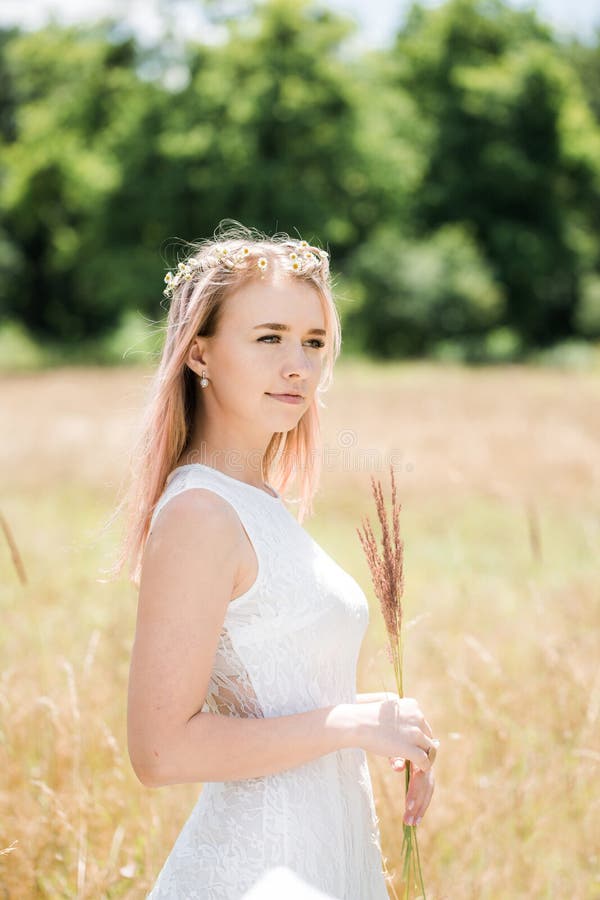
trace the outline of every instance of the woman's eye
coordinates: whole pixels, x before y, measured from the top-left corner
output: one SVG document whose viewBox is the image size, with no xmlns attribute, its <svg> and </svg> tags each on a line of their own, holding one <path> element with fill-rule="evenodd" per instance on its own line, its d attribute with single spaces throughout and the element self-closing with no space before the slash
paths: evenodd
<svg viewBox="0 0 600 900">
<path fill-rule="evenodd" d="M 257 341 L 266 342 L 271 342 L 271 339 L 280 340 L 279 335 L 269 335 L 261 337 Z M 320 348 L 324 347 L 324 342 L 318 339 L 310 339 L 310 343 L 317 346 L 314 348 Z"/>
</svg>

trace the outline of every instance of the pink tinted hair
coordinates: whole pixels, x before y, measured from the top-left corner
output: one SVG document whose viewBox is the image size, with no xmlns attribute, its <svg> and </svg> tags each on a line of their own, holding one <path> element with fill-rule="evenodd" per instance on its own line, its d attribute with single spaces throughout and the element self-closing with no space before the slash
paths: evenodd
<svg viewBox="0 0 600 900">
<path fill-rule="evenodd" d="M 221 222 L 214 239 L 186 243 L 195 258 L 201 260 L 213 254 L 217 247 L 226 247 L 231 254 L 246 246 L 251 250 L 241 267 L 228 269 L 223 265 L 197 273 L 192 281 L 183 281 L 174 290 L 168 313 L 165 339 L 158 367 L 151 383 L 138 438 L 132 452 L 126 490 L 108 524 L 125 508 L 126 512 L 125 532 L 115 566 L 105 571 L 112 581 L 129 562 L 129 580 L 139 586 L 143 553 L 156 503 L 164 489 L 167 476 L 172 471 L 186 446 L 192 429 L 198 377 L 186 364 L 187 354 L 197 333 L 209 336 L 217 332 L 221 306 L 226 298 L 243 284 L 262 275 L 256 264 L 261 255 L 268 259 L 268 270 L 280 269 L 292 250 L 298 250 L 298 242 L 281 233 L 268 237 L 255 229 L 249 229 L 232 220 L 234 224 L 225 228 Z M 308 264 L 307 269 L 287 276 L 304 280 L 316 289 L 322 304 L 327 335 L 322 374 L 313 402 L 291 432 L 274 432 L 263 459 L 262 478 L 284 495 L 294 478 L 299 480 L 298 519 L 300 524 L 313 513 L 313 499 L 318 489 L 321 472 L 321 438 L 319 412 L 320 397 L 331 385 L 334 365 L 341 349 L 341 324 L 333 296 L 328 261 L 326 257 L 320 264 Z"/>
</svg>

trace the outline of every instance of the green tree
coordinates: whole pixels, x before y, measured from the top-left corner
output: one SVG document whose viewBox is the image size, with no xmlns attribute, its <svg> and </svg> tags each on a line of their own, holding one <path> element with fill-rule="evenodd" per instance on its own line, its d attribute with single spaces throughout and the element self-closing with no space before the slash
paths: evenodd
<svg viewBox="0 0 600 900">
<path fill-rule="evenodd" d="M 167 127 L 160 139 L 161 150 L 180 173 L 181 209 L 178 230 L 187 234 L 207 233 L 225 212 L 232 217 L 267 229 L 298 230 L 308 238 L 315 231 L 324 242 L 334 242 L 340 262 L 386 214 L 391 216 L 411 186 L 411 173 L 390 165 L 401 155 L 400 141 L 394 146 L 393 122 L 400 118 L 397 110 L 374 104 L 365 83 L 354 77 L 343 52 L 344 43 L 355 26 L 329 11 L 304 0 L 271 0 L 267 3 L 253 5 L 249 15 L 225 20 L 229 38 L 219 45 L 189 44 L 186 52 L 191 75 L 189 84 L 172 98 Z M 405 159 L 416 156 L 404 138 Z"/>
<path fill-rule="evenodd" d="M 109 23 L 88 31 L 53 27 L 13 38 L 4 55 L 18 97 L 14 137 L 0 146 L 0 162 L 6 175 L 0 190 L 0 206 L 15 253 L 0 254 L 14 269 L 3 307 L 41 337 L 75 341 L 99 333 L 115 324 L 122 310 L 132 307 L 157 316 L 162 298 L 162 259 L 167 240 L 208 235 L 223 217 L 236 218 L 269 231 L 280 229 L 335 245 L 336 265 L 343 265 L 382 220 L 397 216 L 424 171 L 418 115 L 407 95 L 400 98 L 344 56 L 344 43 L 355 25 L 308 0 L 270 0 L 265 4 L 248 3 L 247 13 L 224 19 L 228 36 L 221 45 L 181 41 L 168 50 L 172 35 L 143 56 L 131 41 L 115 42 Z M 175 62 L 188 76 L 179 87 L 169 86 L 170 67 Z"/>
<path fill-rule="evenodd" d="M 107 200 L 118 191 L 122 182 L 122 164 L 118 152 L 141 116 L 139 109 L 153 89 L 139 81 L 134 68 L 136 48 L 130 39 L 115 44 L 107 39 L 106 28 L 83 30 L 52 25 L 36 32 L 17 34 L 3 44 L 2 67 L 17 101 L 0 142 L 0 204 L 4 233 L 9 236 L 11 252 L 0 257 L 12 259 L 11 277 L 3 284 L 2 313 L 21 320 L 38 338 L 74 342 L 111 329 L 120 314 L 127 285 L 115 277 L 114 259 L 102 241 Z M 141 268 L 134 252 L 127 270 Z"/>
<path fill-rule="evenodd" d="M 499 0 L 451 0 L 435 11 L 413 5 L 392 49 L 364 54 L 347 47 L 355 25 L 312 0 L 204 0 L 204 6 L 225 31 L 221 44 L 190 41 L 176 32 L 165 0 L 165 30 L 160 45 L 143 50 L 109 20 L 89 30 L 49 26 L 34 33 L 0 32 L 0 313 L 22 321 L 37 337 L 74 343 L 109 332 L 129 309 L 157 317 L 161 313 L 163 274 L 175 261 L 170 239 L 195 239 L 211 233 L 221 218 L 234 218 L 268 231 L 283 230 L 325 243 L 357 303 L 341 310 L 350 345 L 386 355 L 434 350 L 448 339 L 486 348 L 488 330 L 501 328 L 497 346 L 541 344 L 576 333 L 590 337 L 600 333 L 600 264 L 595 236 L 600 225 L 599 131 L 582 86 L 580 70 L 533 12 L 514 11 Z"/>
<path fill-rule="evenodd" d="M 598 250 L 591 237 L 600 202 L 600 134 L 573 69 L 559 57 L 548 29 L 536 21 L 534 13 L 511 10 L 498 0 L 452 0 L 433 12 L 414 7 L 394 46 L 397 86 L 410 91 L 435 124 L 426 172 L 414 203 L 415 230 L 423 236 L 447 222 L 466 221 L 473 225 L 475 236 L 506 296 L 506 321 L 528 344 L 546 345 L 577 330 L 577 310 L 582 298 L 582 277 L 599 267 Z"/>
<path fill-rule="evenodd" d="M 568 61 L 572 67 L 577 73 L 584 89 L 588 104 L 593 112 L 598 123 L 600 123 L 600 28 L 598 25 L 585 43 L 581 39 L 573 37 L 563 43 L 559 48 L 564 59 Z"/>
<path fill-rule="evenodd" d="M 410 239 L 387 224 L 373 232 L 370 241 L 356 250 L 349 272 L 356 303 L 347 314 L 345 325 L 360 337 L 356 346 L 374 357 L 392 358 L 424 355 L 450 340 L 471 348 L 464 354 L 475 359 L 485 357 L 483 339 L 487 332 L 502 323 L 505 307 L 505 298 L 480 252 L 469 225 L 465 223 L 445 224 L 422 240 Z"/>
</svg>

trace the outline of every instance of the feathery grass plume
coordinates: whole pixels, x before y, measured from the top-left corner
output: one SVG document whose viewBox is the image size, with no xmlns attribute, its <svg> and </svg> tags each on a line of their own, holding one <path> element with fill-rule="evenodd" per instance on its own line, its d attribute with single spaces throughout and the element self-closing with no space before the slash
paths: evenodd
<svg viewBox="0 0 600 900">
<path fill-rule="evenodd" d="M 13 563 L 20 581 L 23 585 L 27 583 L 27 578 L 24 566 L 15 540 L 13 536 L 7 520 L 1 512 L 0 514 L 0 525 L 4 533 L 10 550 Z"/>
<path fill-rule="evenodd" d="M 371 477 L 371 485 L 382 533 L 380 550 L 368 517 L 363 517 L 363 531 L 356 529 L 368 562 L 374 591 L 379 601 L 387 632 L 398 695 L 404 697 L 402 671 L 403 649 L 402 624 L 403 620 L 402 599 L 404 586 L 403 575 L 403 542 L 400 536 L 400 515 L 401 505 L 398 501 L 393 468 L 390 464 L 391 486 L 391 524 L 388 519 L 381 482 Z M 409 899 L 411 887 L 417 889 L 422 900 L 426 900 L 420 861 L 416 827 L 403 823 L 403 840 L 401 853 L 405 898 Z M 405 763 L 405 797 L 409 787 L 411 768 L 408 758 Z"/>
</svg>

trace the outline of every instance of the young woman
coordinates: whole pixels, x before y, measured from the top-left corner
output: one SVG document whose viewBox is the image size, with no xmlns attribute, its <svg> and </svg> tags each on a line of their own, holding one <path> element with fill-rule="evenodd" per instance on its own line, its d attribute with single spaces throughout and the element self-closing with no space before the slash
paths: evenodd
<svg viewBox="0 0 600 900">
<path fill-rule="evenodd" d="M 171 298 L 165 344 L 153 387 L 137 461 L 131 524 L 124 557 L 132 559 L 139 599 L 128 694 L 128 746 L 133 769 L 143 785 L 154 787 L 189 782 L 203 782 L 201 794 L 163 866 L 149 897 L 155 900 L 239 900 L 274 872 L 287 872 L 317 895 L 350 900 L 385 900 L 388 896 L 381 858 L 380 836 L 365 751 L 414 764 L 404 821 L 419 821 L 430 803 L 434 785 L 432 767 L 437 742 L 416 701 L 393 693 L 356 695 L 356 662 L 369 617 L 367 599 L 358 584 L 301 527 L 319 482 L 319 395 L 328 387 L 341 341 L 326 252 L 285 236 L 268 237 L 235 223 L 214 239 L 194 244 L 190 257 L 167 276 L 165 294 Z M 299 485 L 299 518 L 286 507 L 284 492 L 294 477 Z"/>
</svg>

